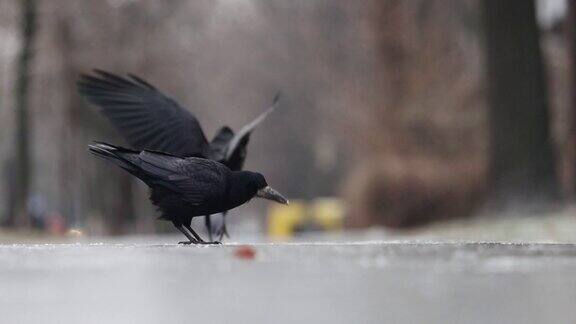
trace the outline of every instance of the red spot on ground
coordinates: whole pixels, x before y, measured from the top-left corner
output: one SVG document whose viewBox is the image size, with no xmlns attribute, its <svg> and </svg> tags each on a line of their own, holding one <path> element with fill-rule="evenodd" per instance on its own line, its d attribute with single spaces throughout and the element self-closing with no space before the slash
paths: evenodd
<svg viewBox="0 0 576 324">
<path fill-rule="evenodd" d="M 235 250 L 234 255 L 238 258 L 248 260 L 252 260 L 255 258 L 256 252 L 254 248 L 250 246 L 240 246 Z"/>
</svg>

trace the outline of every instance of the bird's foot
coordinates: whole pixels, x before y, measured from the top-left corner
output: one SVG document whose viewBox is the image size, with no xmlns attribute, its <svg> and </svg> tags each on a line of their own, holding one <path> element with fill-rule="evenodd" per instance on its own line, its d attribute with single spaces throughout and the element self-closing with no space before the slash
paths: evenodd
<svg viewBox="0 0 576 324">
<path fill-rule="evenodd" d="M 230 237 L 227 231 L 226 225 L 224 222 L 220 228 L 216 230 L 216 233 L 219 237 L 219 241 L 222 241 L 225 235 L 227 237 L 225 238 L 230 238 Z"/>
<path fill-rule="evenodd" d="M 177 243 L 179 244 L 188 245 L 192 244 L 196 244 L 198 242 L 186 241 L 181 241 Z"/>
<path fill-rule="evenodd" d="M 219 241 L 203 241 L 205 242 L 200 242 L 197 244 L 212 245 L 216 245 L 223 244 Z"/>
</svg>

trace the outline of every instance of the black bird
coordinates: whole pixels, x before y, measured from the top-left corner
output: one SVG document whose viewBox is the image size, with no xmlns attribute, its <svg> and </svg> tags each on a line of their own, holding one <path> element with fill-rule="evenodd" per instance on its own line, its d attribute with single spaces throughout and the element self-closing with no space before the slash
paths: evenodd
<svg viewBox="0 0 576 324">
<path fill-rule="evenodd" d="M 179 242 L 183 244 L 211 244 L 220 242 L 205 242 L 191 227 L 191 219 L 195 217 L 224 212 L 244 204 L 254 197 L 259 197 L 275 201 L 284 204 L 288 203 L 287 199 L 270 187 L 262 174 L 248 171 L 233 171 L 221 163 L 211 160 L 193 157 L 182 158 L 163 153 L 144 150 L 139 152 L 103 143 L 97 143 L 89 146 L 89 151 L 94 154 L 116 164 L 141 180 L 151 188 L 150 198 L 153 204 L 159 208 L 162 213 L 160 219 L 168 220 L 187 237 L 189 241 Z"/>
<path fill-rule="evenodd" d="M 251 133 L 275 108 L 279 99 L 279 93 L 274 97 L 273 104 L 263 113 L 236 133 L 228 126 L 222 127 L 209 144 L 198 121 L 194 115 L 171 98 L 161 92 L 145 80 L 129 73 L 127 79 L 101 70 L 94 70 L 95 75 L 82 75 L 77 84 L 79 92 L 91 103 L 100 107 L 102 112 L 120 132 L 135 150 L 151 150 L 168 153 L 180 157 L 199 157 L 214 160 L 222 163 L 233 171 L 242 170 L 246 156 L 247 148 Z M 225 213 L 223 213 L 223 222 L 221 227 L 217 232 L 222 240 L 223 234 L 228 236 L 225 224 Z M 212 236 L 212 228 L 210 216 L 205 219 L 210 237 Z"/>
</svg>

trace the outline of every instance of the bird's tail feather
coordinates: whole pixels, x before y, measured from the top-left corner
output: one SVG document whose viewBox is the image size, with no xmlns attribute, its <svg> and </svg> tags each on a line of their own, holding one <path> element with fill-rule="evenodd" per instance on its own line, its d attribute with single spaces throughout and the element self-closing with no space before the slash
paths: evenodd
<svg viewBox="0 0 576 324">
<path fill-rule="evenodd" d="M 133 163 L 135 163 L 138 152 L 105 143 L 96 142 L 96 143 L 89 145 L 89 152 L 97 156 L 110 161 L 114 163 L 124 169 L 130 172 L 137 171 L 137 166 Z"/>
</svg>

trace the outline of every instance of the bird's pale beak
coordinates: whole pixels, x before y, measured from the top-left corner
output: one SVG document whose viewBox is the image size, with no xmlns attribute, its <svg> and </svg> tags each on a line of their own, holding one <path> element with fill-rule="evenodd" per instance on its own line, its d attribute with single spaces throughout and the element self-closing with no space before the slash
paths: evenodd
<svg viewBox="0 0 576 324">
<path fill-rule="evenodd" d="M 278 202 L 279 203 L 287 205 L 290 202 L 278 192 L 269 186 L 267 186 L 263 188 L 259 190 L 258 189 L 256 196 L 262 198 Z"/>
</svg>

